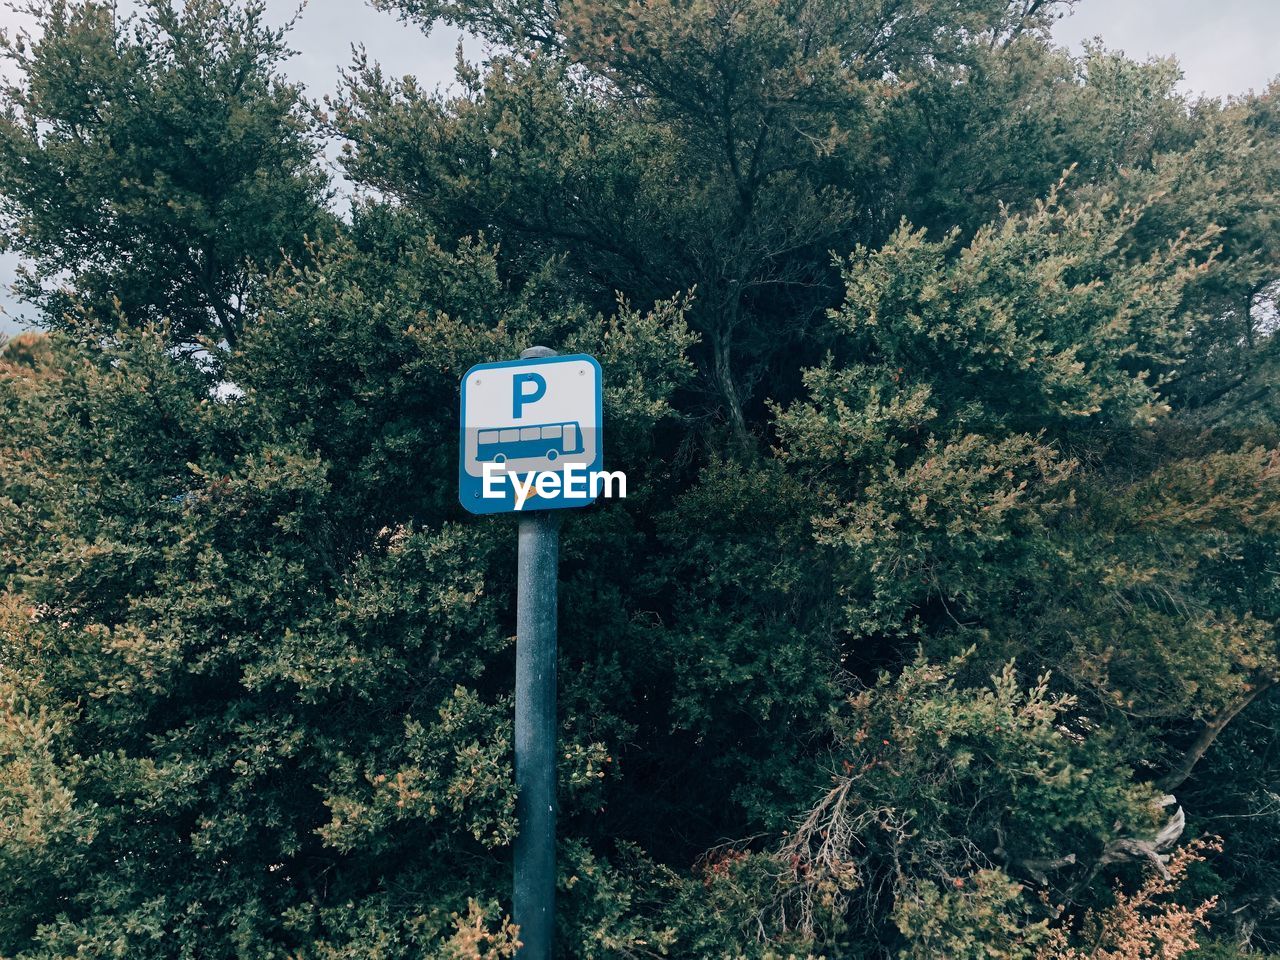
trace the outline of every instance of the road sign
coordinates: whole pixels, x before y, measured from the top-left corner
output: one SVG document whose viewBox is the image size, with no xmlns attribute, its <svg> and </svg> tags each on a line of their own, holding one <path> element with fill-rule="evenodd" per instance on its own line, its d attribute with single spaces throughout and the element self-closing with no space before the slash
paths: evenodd
<svg viewBox="0 0 1280 960">
<path fill-rule="evenodd" d="M 527 485 L 531 475 L 563 474 L 571 466 L 583 482 L 568 485 L 562 482 L 542 483 L 521 504 L 522 511 L 555 509 L 585 506 L 596 500 L 586 476 L 603 469 L 601 369 L 597 361 L 586 354 L 544 357 L 478 365 L 470 369 L 462 380 L 459 464 L 459 499 L 464 508 L 478 514 L 515 512 L 519 501 L 514 480 Z"/>
</svg>

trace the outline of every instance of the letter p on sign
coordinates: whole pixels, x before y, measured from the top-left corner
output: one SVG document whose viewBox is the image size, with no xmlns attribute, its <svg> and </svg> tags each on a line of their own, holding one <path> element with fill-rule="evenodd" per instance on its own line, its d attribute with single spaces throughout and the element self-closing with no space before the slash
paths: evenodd
<svg viewBox="0 0 1280 960">
<path fill-rule="evenodd" d="M 522 416 L 522 408 L 524 404 L 536 402 L 545 395 L 547 387 L 544 377 L 537 373 L 522 373 L 513 376 L 513 418 L 519 420 Z M 532 391 L 526 391 L 526 385 L 532 385 Z"/>
</svg>

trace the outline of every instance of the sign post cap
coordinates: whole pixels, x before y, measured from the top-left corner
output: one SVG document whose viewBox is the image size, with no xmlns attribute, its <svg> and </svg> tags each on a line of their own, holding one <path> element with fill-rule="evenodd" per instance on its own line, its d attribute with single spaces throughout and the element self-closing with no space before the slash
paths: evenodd
<svg viewBox="0 0 1280 960">
<path fill-rule="evenodd" d="M 557 356 L 558 352 L 551 348 L 544 346 L 532 346 L 522 351 L 520 355 L 520 359 L 537 359 Z"/>
</svg>

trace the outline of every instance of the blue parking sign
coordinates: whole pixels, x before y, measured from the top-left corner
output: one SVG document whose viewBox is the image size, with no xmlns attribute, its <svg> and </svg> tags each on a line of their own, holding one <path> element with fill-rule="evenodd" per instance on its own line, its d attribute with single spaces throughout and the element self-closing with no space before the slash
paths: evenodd
<svg viewBox="0 0 1280 960">
<path fill-rule="evenodd" d="M 462 506 L 472 513 L 483 514 L 589 506 L 596 498 L 589 477 L 603 469 L 601 366 L 592 356 L 566 355 L 476 365 L 467 372 L 461 383 L 459 470 L 459 498 Z M 522 489 L 528 492 L 523 499 L 517 492 Z"/>
</svg>

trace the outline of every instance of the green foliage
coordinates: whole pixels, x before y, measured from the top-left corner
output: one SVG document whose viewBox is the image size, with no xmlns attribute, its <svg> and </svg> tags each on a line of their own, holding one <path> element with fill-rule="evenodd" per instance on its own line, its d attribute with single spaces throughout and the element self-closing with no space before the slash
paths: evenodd
<svg viewBox="0 0 1280 960">
<path fill-rule="evenodd" d="M 49 376 L 16 375 L 4 395 L 7 443 L 38 456 L 5 461 L 5 542 L 12 542 L 11 584 L 23 596 L 6 625 L 4 662 L 17 679 L 40 676 L 39 694 L 15 687 L 6 716 L 6 823 L 26 824 L 11 843 L 5 948 L 34 956 L 127 943 L 130 957 L 193 950 L 274 956 L 455 955 L 487 929 L 496 938 L 476 956 L 500 956 L 502 913 L 467 906 L 469 896 L 502 889 L 503 855 L 515 827 L 510 769 L 510 573 L 503 527 L 457 524 L 445 446 L 458 369 L 509 353 L 524 315 L 516 303 L 497 319 L 483 309 L 499 300 L 491 253 L 471 244 L 450 255 L 429 242 L 378 306 L 361 296 L 353 250 L 317 253 L 313 267 L 285 270 L 271 288 L 272 304 L 226 364 L 242 393 L 217 400 L 208 373 L 172 354 L 167 330 L 122 328 L 112 341 L 55 336 Z M 611 362 L 610 412 L 618 421 L 655 422 L 670 414 L 664 398 L 682 377 L 684 335 L 677 306 L 642 315 L 625 308 L 608 321 L 578 313 L 544 320 Z M 566 813 L 591 800 L 607 761 L 590 732 L 564 732 Z M 446 322 L 431 290 L 447 290 L 457 334 L 447 342 L 403 322 L 396 334 L 375 325 L 408 299 L 423 326 Z M 46 861 L 57 865 L 38 886 L 26 880 Z M 458 856 L 486 866 L 480 874 L 456 870 Z M 214 942 L 207 929 L 216 915 L 223 934 Z"/>
<path fill-rule="evenodd" d="M 1025 923 L 1016 885 L 1004 871 L 1028 877 L 1059 856 L 1083 860 L 1113 837 L 1147 826 L 1153 818 L 1150 792 L 1132 782 L 1102 737 L 1090 734 L 1071 697 L 1050 694 L 1048 677 L 1023 690 L 1012 662 L 984 686 L 956 687 L 974 651 L 942 668 L 919 658 L 894 678 L 883 675 L 875 686 L 852 697 L 834 719 L 833 786 L 787 840 L 781 851 L 790 886 L 775 919 L 838 953 L 854 945 L 827 941 L 832 917 L 850 917 L 854 936 L 882 930 L 889 919 L 902 936 L 902 956 L 978 956 L 983 948 L 1007 956 L 1025 956 L 1011 945 L 1004 954 L 1000 942 L 1009 937 L 1029 948 L 1042 922 Z M 994 861 L 1004 869 L 983 866 Z"/>
<path fill-rule="evenodd" d="M 1280 679 L 1280 355 L 1273 314 L 1280 275 L 1277 88 L 1226 103 L 1183 98 L 1174 62 L 1137 63 L 1097 46 L 1076 58 L 1048 43 L 1055 2 L 847 3 L 384 0 L 379 5 L 427 26 L 440 16 L 496 43 L 488 63 L 461 62 L 454 92 L 431 94 L 358 56 L 323 118 L 280 76 L 286 42 L 254 2 L 154 0 L 130 17 L 91 0 L 41 0 L 39 37 L 7 38 L 15 79 L 0 91 L 0 205 L 5 243 L 33 264 L 20 286 L 52 333 L 14 338 L 0 356 L 0 956 L 62 958 L 510 958 L 520 935 L 510 922 L 514 527 L 463 513 L 455 493 L 457 380 L 468 367 L 542 343 L 601 359 L 610 466 L 628 471 L 630 497 L 565 516 L 561 564 L 558 953 L 563 957 L 1126 959 L 1187 954 L 1206 919 L 1222 942 L 1263 948 L 1280 938 L 1275 690 Z M 347 218 L 326 210 L 321 134 L 339 135 L 355 196 Z M 1221 833 L 1222 851 L 1171 851 L 1183 833 Z"/>
<path fill-rule="evenodd" d="M 901 958 L 926 958 L 942 956 L 957 959 L 1032 958 L 1046 927 L 1045 920 L 1028 926 L 1019 922 L 1027 911 L 1022 896 L 1022 887 L 998 870 L 984 869 L 965 879 L 958 878 L 953 890 L 942 890 L 930 883 L 907 889 L 901 893 L 895 919 L 896 926 L 908 944 L 899 954 Z"/>
<path fill-rule="evenodd" d="M 148 0 L 137 14 L 124 15 L 111 3 L 32 0 L 21 7 L 34 18 L 34 31 L 5 35 L 0 47 L 19 78 L 0 89 L 0 214 L 6 225 L 4 243 L 30 262 L 17 287 L 54 324 L 78 303 L 108 314 L 116 303 L 133 323 L 168 318 L 174 338 L 189 341 L 204 335 L 235 341 L 258 270 L 277 264 L 283 251 L 301 251 L 304 237 L 330 220 L 323 210 L 325 185 L 298 87 L 284 82 L 278 70 L 289 53 L 282 30 L 265 26 L 262 2 L 239 5 L 217 0 Z"/>
</svg>

